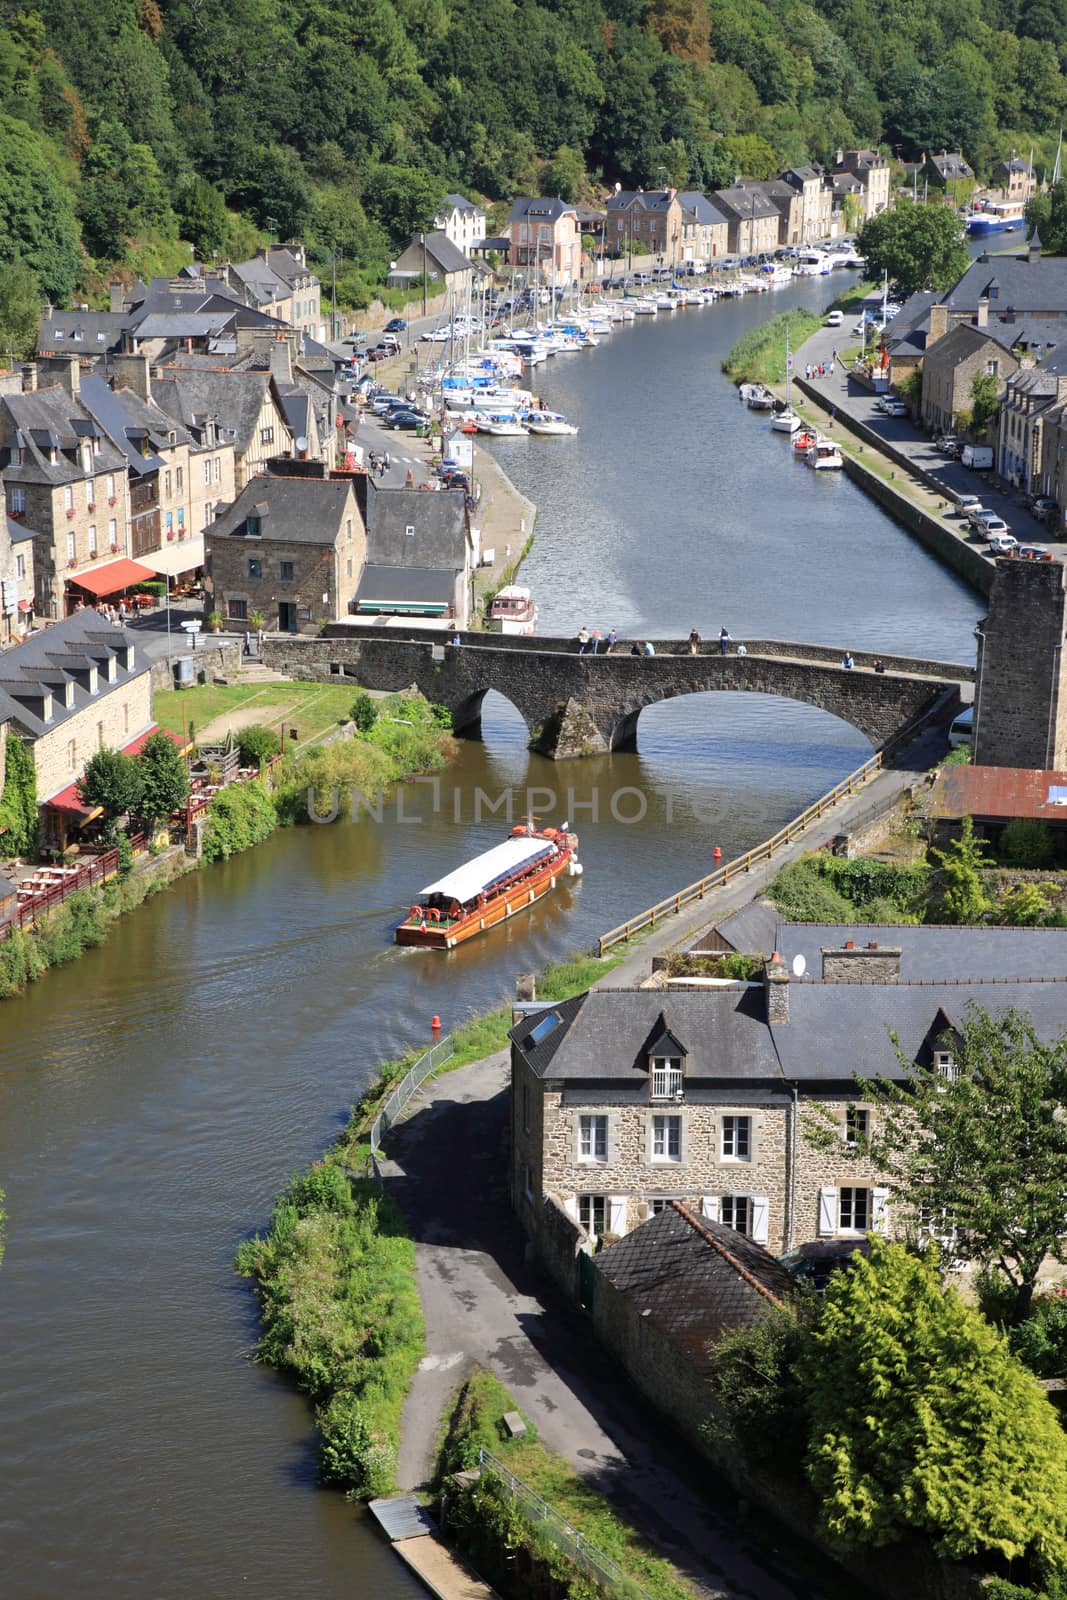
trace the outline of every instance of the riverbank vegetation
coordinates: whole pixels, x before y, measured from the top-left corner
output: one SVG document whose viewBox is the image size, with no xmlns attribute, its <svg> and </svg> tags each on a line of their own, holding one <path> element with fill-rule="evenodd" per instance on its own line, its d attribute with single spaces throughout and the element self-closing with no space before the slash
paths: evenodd
<svg viewBox="0 0 1067 1600">
<path fill-rule="evenodd" d="M 503 1421 L 505 1414 L 519 1410 L 507 1389 L 490 1373 L 480 1369 L 462 1386 L 443 1440 L 438 1462 L 437 1489 L 448 1494 L 447 1532 L 480 1573 L 507 1600 L 525 1600 L 526 1595 L 543 1592 L 544 1579 L 554 1580 L 572 1600 L 615 1600 L 621 1589 L 597 1582 L 589 1570 L 551 1537 L 551 1520 L 531 1521 L 491 1471 L 461 1489 L 446 1480 L 455 1472 L 478 1469 L 480 1448 L 498 1459 L 598 1551 L 620 1566 L 630 1582 L 655 1600 L 693 1600 L 696 1591 L 671 1563 L 619 1516 L 612 1504 L 562 1458 L 545 1449 L 525 1415 L 526 1435 L 511 1439 Z"/>
<path fill-rule="evenodd" d="M 782 385 L 786 376 L 786 336 L 793 352 L 822 326 L 822 316 L 805 310 L 794 310 L 774 317 L 752 329 L 736 343 L 721 363 L 722 371 L 736 384 L 755 382 L 771 385 Z"/>
</svg>

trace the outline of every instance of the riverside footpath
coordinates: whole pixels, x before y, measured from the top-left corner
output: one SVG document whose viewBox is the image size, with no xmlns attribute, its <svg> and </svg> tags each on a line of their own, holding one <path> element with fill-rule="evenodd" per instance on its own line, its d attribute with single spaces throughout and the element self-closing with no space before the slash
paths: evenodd
<svg viewBox="0 0 1067 1600">
<path fill-rule="evenodd" d="M 817 1582 L 790 1574 L 786 1564 L 798 1556 L 794 1542 L 761 1525 L 758 1544 L 740 1524 L 735 1494 L 669 1435 L 623 1382 L 582 1316 L 527 1258 L 507 1194 L 508 1054 L 504 1051 L 429 1081 L 412 1114 L 391 1134 L 389 1154 L 380 1167 L 385 1187 L 406 1212 L 416 1243 L 416 1281 L 426 1320 L 427 1350 L 404 1407 L 398 1475 L 404 1489 L 415 1489 L 429 1481 L 441 1418 L 460 1383 L 477 1364 L 490 1368 L 535 1422 L 545 1446 L 561 1455 L 667 1555 L 709 1600 L 817 1600 L 836 1593 L 836 1574 L 821 1572 Z M 860 792 L 839 804 L 802 838 L 744 876 L 710 893 L 686 914 L 666 918 L 601 982 L 608 987 L 632 987 L 648 976 L 652 956 L 686 944 L 711 923 L 721 920 L 759 894 L 786 862 L 844 832 L 854 831 L 891 807 L 906 789 L 919 785 L 945 750 L 944 730 L 930 727 Z"/>
</svg>

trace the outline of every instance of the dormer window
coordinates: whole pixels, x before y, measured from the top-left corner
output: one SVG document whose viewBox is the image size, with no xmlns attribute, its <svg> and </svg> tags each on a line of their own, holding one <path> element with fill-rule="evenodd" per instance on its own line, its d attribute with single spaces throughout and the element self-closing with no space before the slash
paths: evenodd
<svg viewBox="0 0 1067 1600">
<path fill-rule="evenodd" d="M 246 516 L 244 528 L 244 532 L 251 537 L 258 537 L 261 532 L 261 519 L 259 513 L 251 513 Z"/>
<path fill-rule="evenodd" d="M 934 1071 L 939 1079 L 946 1085 L 956 1081 L 958 1077 L 958 1068 L 954 1054 L 950 1050 L 934 1050 L 933 1059 Z"/>
<path fill-rule="evenodd" d="M 681 1095 L 683 1088 L 683 1062 L 681 1057 L 658 1057 L 651 1060 L 651 1099 L 656 1100 L 672 1100 Z"/>
</svg>

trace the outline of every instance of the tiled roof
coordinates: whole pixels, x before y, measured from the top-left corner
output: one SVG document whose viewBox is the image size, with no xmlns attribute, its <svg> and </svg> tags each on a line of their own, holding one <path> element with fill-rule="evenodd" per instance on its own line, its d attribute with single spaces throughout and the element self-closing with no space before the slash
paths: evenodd
<svg viewBox="0 0 1067 1600">
<path fill-rule="evenodd" d="M 237 499 L 207 530 L 207 539 L 213 543 L 223 537 L 325 545 L 333 545 L 341 529 L 343 518 L 351 515 L 354 527 L 360 518 L 351 483 L 346 479 L 327 480 L 308 477 L 290 478 L 262 475 L 251 478 Z M 250 536 L 245 533 L 245 521 L 254 511 L 261 517 L 261 532 Z"/>
<path fill-rule="evenodd" d="M 632 1302 L 635 1311 L 681 1348 L 695 1365 L 705 1370 L 709 1364 L 708 1346 L 728 1331 L 756 1324 L 784 1303 L 794 1287 L 791 1276 L 766 1249 L 732 1229 L 697 1217 L 690 1209 L 677 1201 L 597 1255 L 596 1272 Z"/>
</svg>

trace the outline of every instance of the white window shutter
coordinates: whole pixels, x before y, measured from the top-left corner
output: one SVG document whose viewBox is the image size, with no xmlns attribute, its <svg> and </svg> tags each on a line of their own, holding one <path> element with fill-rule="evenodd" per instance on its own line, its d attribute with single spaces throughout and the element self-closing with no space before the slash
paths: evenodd
<svg viewBox="0 0 1067 1600">
<path fill-rule="evenodd" d="M 769 1213 L 769 1204 L 768 1197 L 762 1196 L 753 1196 L 751 1204 L 751 1236 L 754 1242 L 766 1245 L 768 1241 Z"/>
<path fill-rule="evenodd" d="M 886 1234 L 888 1230 L 888 1206 L 889 1192 L 887 1188 L 875 1187 L 872 1192 L 872 1230 L 880 1234 Z"/>
<path fill-rule="evenodd" d="M 578 1201 L 576 1196 L 569 1196 L 564 1199 L 563 1203 L 564 1209 L 569 1218 L 576 1223 L 578 1222 Z"/>
<path fill-rule="evenodd" d="M 823 1186 L 819 1192 L 819 1208 L 818 1231 L 819 1236 L 824 1237 L 833 1236 L 836 1232 L 837 1197 L 838 1193 L 837 1188 L 832 1186 Z"/>
<path fill-rule="evenodd" d="M 705 1219 L 717 1222 L 720 1220 L 720 1198 L 716 1196 L 703 1196 L 701 1206 L 702 1214 Z"/>
<path fill-rule="evenodd" d="M 627 1196 L 609 1196 L 609 1212 L 608 1231 L 619 1238 L 627 1233 Z"/>
</svg>

